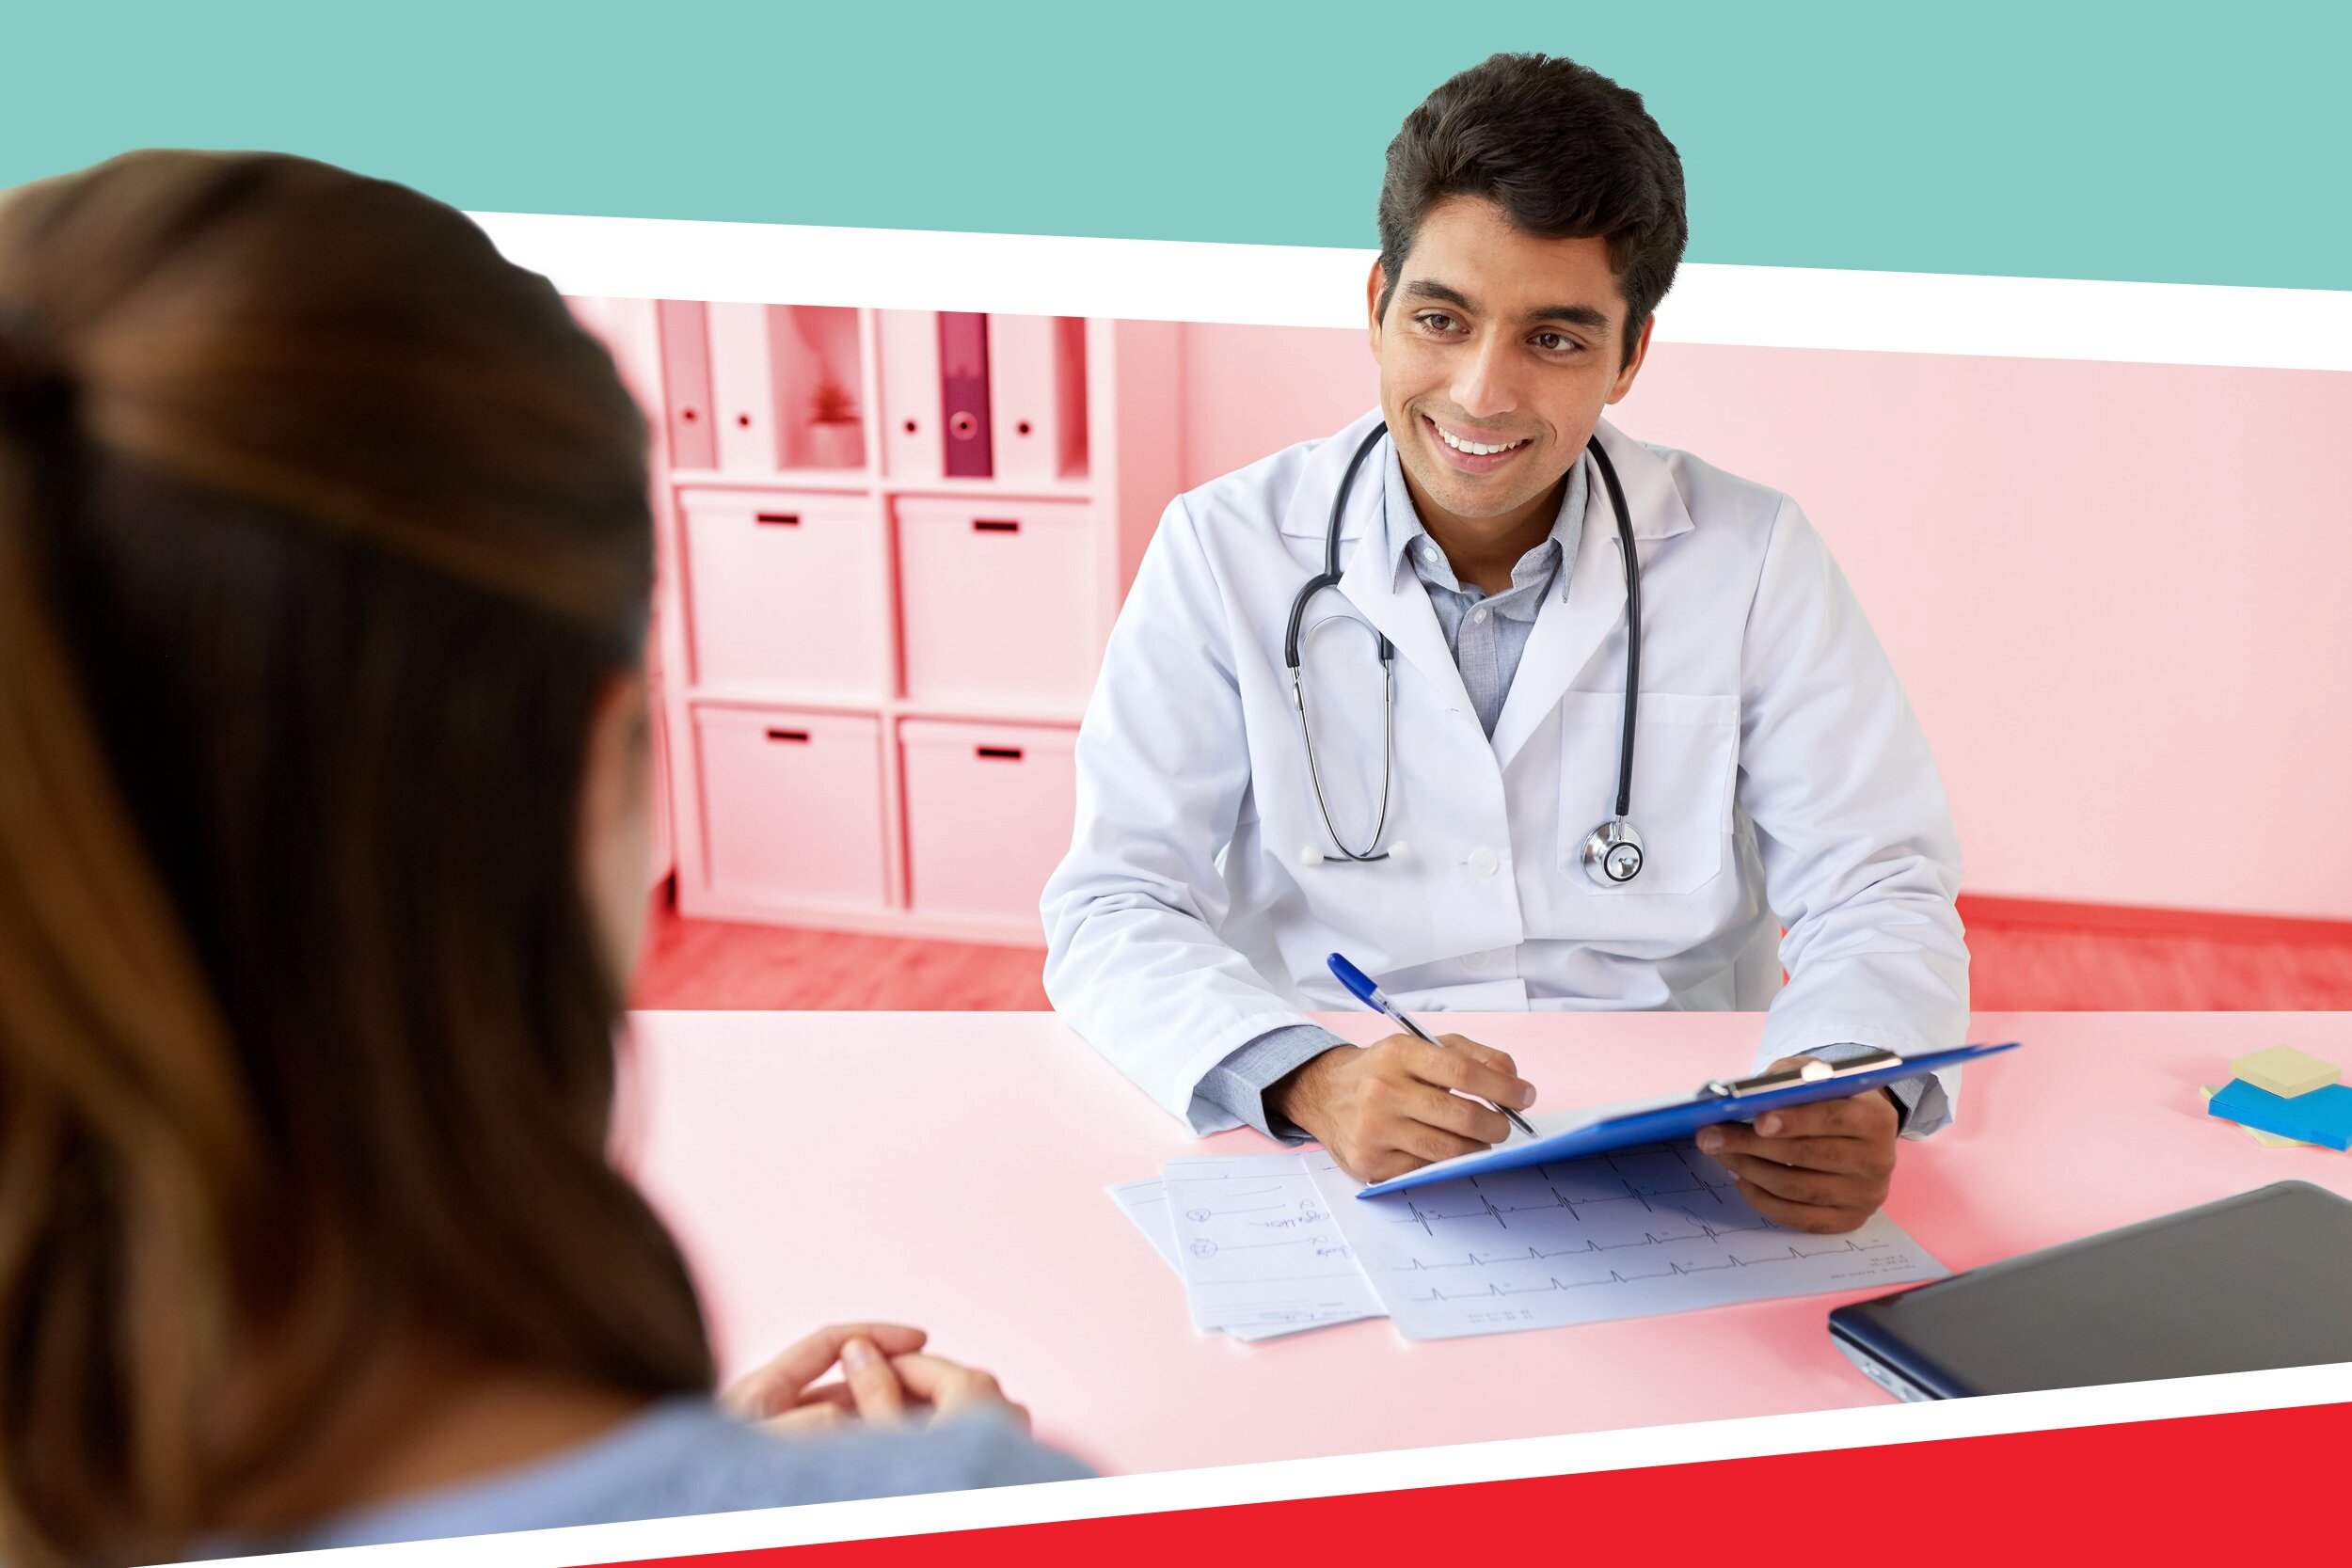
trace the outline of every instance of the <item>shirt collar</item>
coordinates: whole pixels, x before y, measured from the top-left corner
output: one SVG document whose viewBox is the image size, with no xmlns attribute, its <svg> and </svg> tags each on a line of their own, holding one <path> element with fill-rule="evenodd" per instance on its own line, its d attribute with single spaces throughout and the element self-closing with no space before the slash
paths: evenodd
<svg viewBox="0 0 2352 1568">
<path fill-rule="evenodd" d="M 1420 564 L 1412 560 L 1416 542 L 1429 537 L 1411 499 L 1394 441 L 1384 443 L 1383 516 L 1395 585 L 1401 587 L 1408 571 L 1417 572 L 1458 593 L 1460 584 L 1441 548 L 1432 546 Z M 1550 542 L 1559 544 L 1563 564 L 1576 560 L 1587 503 L 1587 460 L 1581 453 L 1568 472 L 1568 482 L 1546 544 L 1539 544 L 1514 565 L 1514 588 L 1524 585 L 1522 577 L 1546 568 L 1538 562 Z M 1559 589 L 1565 597 L 1567 574 L 1564 568 L 1558 575 Z"/>
</svg>

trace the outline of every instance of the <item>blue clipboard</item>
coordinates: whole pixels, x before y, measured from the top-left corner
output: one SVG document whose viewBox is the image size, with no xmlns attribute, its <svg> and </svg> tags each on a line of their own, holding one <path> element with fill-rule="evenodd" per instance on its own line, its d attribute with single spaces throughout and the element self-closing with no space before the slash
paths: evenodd
<svg viewBox="0 0 2352 1568">
<path fill-rule="evenodd" d="M 1971 1045 L 1906 1058 L 1885 1050 L 1838 1065 L 1817 1063 L 1744 1079 L 1709 1081 L 1688 1099 L 1643 1107 L 1605 1119 L 1581 1123 L 1550 1134 L 1497 1146 L 1485 1151 L 1429 1165 L 1361 1190 L 1357 1196 L 1368 1198 L 1433 1182 L 1596 1154 L 1688 1136 L 1706 1126 L 1733 1121 L 1750 1122 L 1769 1110 L 1849 1096 L 1866 1089 L 2015 1049 L 2017 1041 L 1992 1045 Z"/>
</svg>

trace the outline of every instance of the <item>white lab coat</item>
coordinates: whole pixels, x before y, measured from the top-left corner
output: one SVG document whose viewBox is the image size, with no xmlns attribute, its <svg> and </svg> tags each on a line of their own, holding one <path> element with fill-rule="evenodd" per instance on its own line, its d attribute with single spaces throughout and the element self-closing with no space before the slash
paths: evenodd
<svg viewBox="0 0 2352 1568">
<path fill-rule="evenodd" d="M 1581 845 L 1614 803 L 1625 656 L 1625 585 L 1611 503 L 1595 474 L 1573 569 L 1548 591 L 1490 741 L 1480 726 L 1422 584 L 1385 546 L 1381 448 L 1367 458 L 1349 495 L 1339 588 L 1317 595 L 1307 622 L 1359 617 L 1394 642 L 1394 776 L 1387 838 L 1409 847 L 1402 862 L 1302 863 L 1302 849 L 1331 847 L 1314 802 L 1282 652 L 1292 597 L 1320 567 L 1327 515 L 1344 464 L 1378 417 L 1372 413 L 1327 440 L 1295 446 L 1180 497 L 1167 509 L 1120 613 L 1076 745 L 1077 813 L 1072 849 L 1043 891 L 1047 991 L 1065 1021 L 1163 1106 L 1203 1134 L 1236 1123 L 1195 1088 L 1226 1055 L 1268 1031 L 1356 1006 L 1325 966 L 1334 950 L 1353 958 L 1409 1011 L 1766 1008 L 1758 1063 L 1820 1046 L 1854 1041 L 1908 1053 L 1962 1044 L 1967 1015 L 1967 956 L 1953 903 L 1961 860 L 1946 796 L 1924 737 L 1886 657 L 1819 535 L 1786 496 L 1600 425 L 1599 436 L 1622 481 L 1642 561 L 1644 635 L 1630 813 L 1647 857 L 1632 883 L 1602 889 L 1581 867 Z M 1374 640 L 1360 626 L 1317 628 L 1303 654 L 1318 759 L 1339 834 L 1360 847 L 1377 815 L 1383 712 Z"/>
</svg>

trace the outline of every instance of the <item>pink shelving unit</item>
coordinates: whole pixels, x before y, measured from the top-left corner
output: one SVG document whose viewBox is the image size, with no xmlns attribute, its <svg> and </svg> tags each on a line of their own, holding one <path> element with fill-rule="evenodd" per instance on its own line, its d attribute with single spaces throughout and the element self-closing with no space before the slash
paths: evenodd
<svg viewBox="0 0 2352 1568">
<path fill-rule="evenodd" d="M 1073 741 L 1107 633 L 1152 529 L 1177 486 L 1175 324 L 990 317 L 992 478 L 945 478 L 937 320 L 930 312 L 608 299 L 578 304 L 620 358 L 655 430 L 660 583 L 656 613 L 668 822 L 679 904 L 688 916 L 1041 946 L 1037 895 L 1068 843 L 1074 806 Z"/>
</svg>

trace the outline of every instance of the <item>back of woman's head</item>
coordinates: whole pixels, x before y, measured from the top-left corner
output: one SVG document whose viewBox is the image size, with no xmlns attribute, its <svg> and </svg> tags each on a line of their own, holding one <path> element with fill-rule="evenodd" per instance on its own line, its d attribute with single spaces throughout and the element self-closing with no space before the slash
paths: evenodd
<svg viewBox="0 0 2352 1568">
<path fill-rule="evenodd" d="M 682 1267 L 647 1209 L 604 1160 L 619 988 L 580 887 L 580 787 L 592 714 L 639 657 L 652 567 L 643 424 L 609 361 L 542 278 L 509 265 L 464 216 L 403 188 L 283 156 L 138 153 L 0 200 L 0 1560 L 167 1553 L 216 1505 L 296 1450 L 361 1345 L 421 1334 L 468 1354 L 651 1393 L 707 1384 L 707 1352 Z"/>
</svg>

